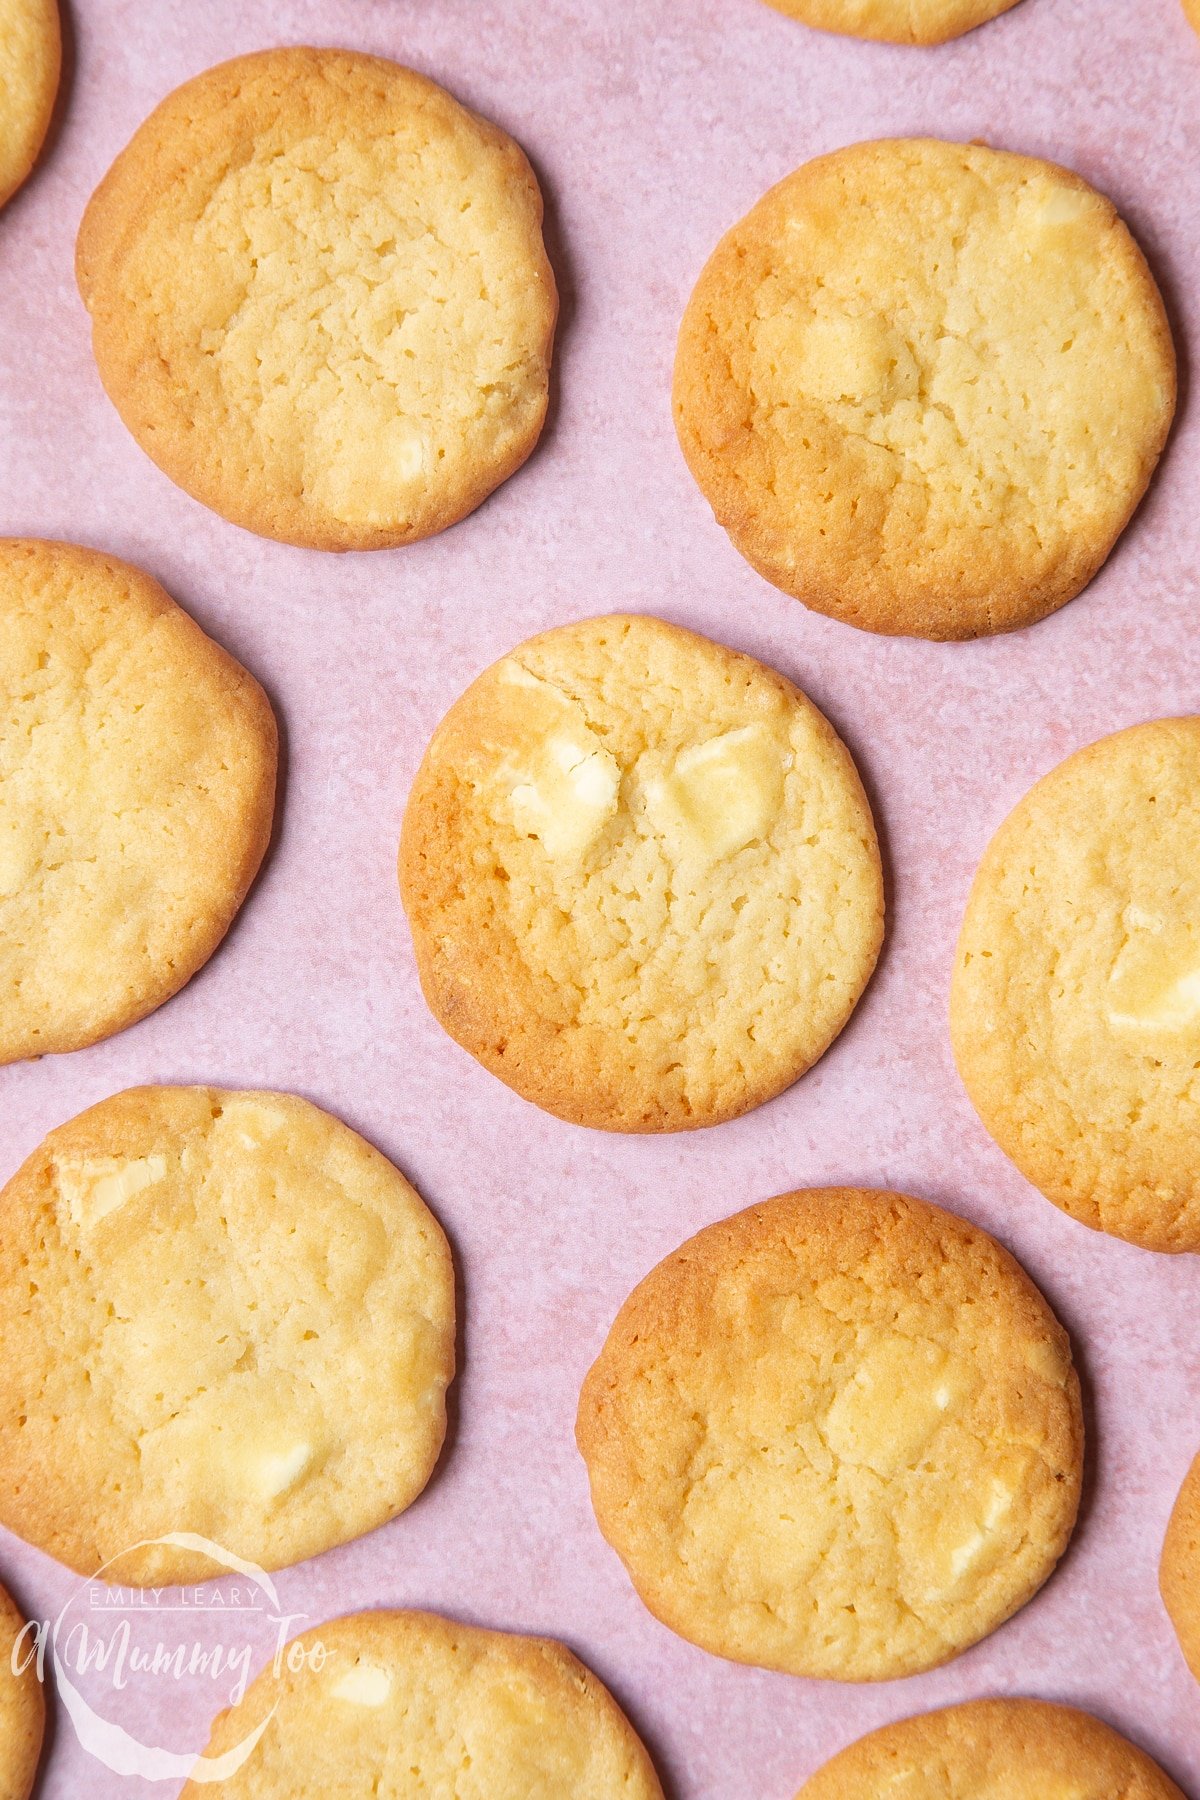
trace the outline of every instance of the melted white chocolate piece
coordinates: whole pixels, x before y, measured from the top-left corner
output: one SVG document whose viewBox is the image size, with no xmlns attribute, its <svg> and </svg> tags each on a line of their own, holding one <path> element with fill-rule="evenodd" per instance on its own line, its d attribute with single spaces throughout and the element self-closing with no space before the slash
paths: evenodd
<svg viewBox="0 0 1200 1800">
<path fill-rule="evenodd" d="M 1125 921 L 1129 934 L 1109 977 L 1107 1023 L 1119 1029 L 1151 1032 L 1174 1033 L 1200 1030 L 1200 931 L 1185 923 L 1169 923 L 1132 905 L 1126 910 Z"/>
<path fill-rule="evenodd" d="M 618 764 L 596 735 L 580 723 L 549 732 L 531 766 L 527 766 L 509 792 L 513 815 L 519 831 L 539 839 L 548 855 L 554 858 L 579 857 L 599 834 L 617 809 L 620 775 Z"/>
<path fill-rule="evenodd" d="M 368 1708 L 379 1708 L 388 1700 L 392 1686 L 392 1679 L 388 1671 L 377 1664 L 360 1659 L 337 1679 L 331 1690 L 334 1697 L 347 1703 Z"/>
<path fill-rule="evenodd" d="M 58 1163 L 57 1168 L 58 1186 L 67 1202 L 72 1220 L 78 1228 L 91 1228 L 135 1195 L 163 1180 L 167 1171 L 166 1155 L 152 1155 L 127 1161 L 117 1158 L 100 1158 L 77 1163 Z"/>
<path fill-rule="evenodd" d="M 645 805 L 651 823 L 679 858 L 716 862 L 769 833 L 783 806 L 786 756 L 775 733 L 763 723 L 737 728 L 679 753 L 669 773 L 646 782 Z"/>
<path fill-rule="evenodd" d="M 845 1461 L 869 1467 L 881 1476 L 889 1477 L 917 1461 L 926 1444 L 970 1386 L 969 1374 L 952 1357 L 933 1342 L 896 1337 L 881 1339 L 869 1349 L 835 1399 L 825 1420 L 824 1435 L 832 1451 Z"/>
<path fill-rule="evenodd" d="M 263 1499 L 275 1499 L 293 1487 L 309 1467 L 313 1459 L 313 1446 L 306 1441 L 298 1441 L 281 1449 L 260 1452 L 248 1458 L 250 1485 Z"/>
</svg>

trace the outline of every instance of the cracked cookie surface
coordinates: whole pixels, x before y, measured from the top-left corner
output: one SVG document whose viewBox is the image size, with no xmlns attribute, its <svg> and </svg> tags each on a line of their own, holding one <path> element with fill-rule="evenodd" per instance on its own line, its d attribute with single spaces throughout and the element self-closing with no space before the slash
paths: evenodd
<svg viewBox="0 0 1200 1800">
<path fill-rule="evenodd" d="M 654 618 L 615 615 L 555 629 L 525 644 L 484 673 L 451 709 L 431 741 L 408 801 L 401 844 L 400 881 L 424 991 L 432 1012 L 455 1039 L 517 1092 L 563 1118 L 611 1130 L 654 1131 L 704 1126 L 740 1114 L 784 1089 L 818 1058 L 849 1017 L 874 966 L 883 930 L 883 880 L 870 810 L 851 757 L 826 720 L 788 680 L 748 657 Z"/>
<path fill-rule="evenodd" d="M 961 35 L 1009 10 L 1018 0 L 768 0 L 772 6 L 806 24 L 827 31 L 873 40 L 912 45 L 936 45 Z"/>
<path fill-rule="evenodd" d="M 258 683 L 146 574 L 116 559 L 77 546 L 28 540 L 0 541 L 0 1063 L 80 1048 L 136 1022 L 179 990 L 211 956 L 233 921 L 269 845 L 275 798 L 277 731 L 272 709 Z"/>
<path fill-rule="evenodd" d="M 1165 1538 L 1160 1565 L 1160 1590 L 1184 1657 L 1193 1675 L 1200 1683 L 1200 1456 L 1196 1457 L 1188 1471 L 1174 1505 Z"/>
<path fill-rule="evenodd" d="M 108 394 L 141 447 L 185 490 L 235 523 L 293 544 L 336 550 L 393 546 L 440 531 L 465 516 L 527 459 L 544 423 L 557 295 L 541 236 L 542 196 L 525 156 L 513 141 L 425 78 L 386 60 L 338 51 L 297 48 L 265 51 L 213 68 L 170 95 L 135 135 L 91 200 L 79 233 L 76 276 L 92 319 L 94 352 Z"/>
<path fill-rule="evenodd" d="M 764 577 L 817 610 L 872 631 L 965 639 L 1032 623 L 1071 599 L 1097 572 L 1145 490 L 1174 415 L 1175 357 L 1162 302 L 1143 255 L 1108 201 L 1069 170 L 980 146 L 919 139 L 862 143 L 808 163 L 774 188 L 723 239 L 702 273 L 683 317 L 675 365 L 674 400 L 678 438 L 693 475 L 737 549 Z"/>
<path fill-rule="evenodd" d="M 979 1700 L 904 1720 L 872 1732 L 837 1755 L 806 1783 L 796 1800 L 1185 1800 L 1179 1789 L 1150 1758 L 1100 1720 L 1074 1708 L 1027 1699 Z"/>
<path fill-rule="evenodd" d="M 194 1547 L 148 1542 L 169 1533 L 195 1533 L 269 1570 L 284 1566 L 373 1529 L 406 1508 L 424 1488 L 444 1440 L 446 1390 L 454 1371 L 454 1280 L 449 1248 L 432 1214 L 396 1168 L 347 1126 L 295 1095 L 197 1088 L 141 1088 L 109 1098 L 51 1133 L 0 1193 L 0 1521 L 82 1574 L 140 1585 L 199 1581 L 214 1570 Z"/>
<path fill-rule="evenodd" d="M 305 1667 L 276 1679 L 268 1666 L 236 1707 L 217 1718 L 207 1754 L 213 1758 L 231 1751 L 275 1708 L 250 1759 L 219 1788 L 226 1800 L 265 1800 L 305 1793 L 337 1794 L 348 1800 L 406 1800 L 417 1794 L 463 1800 L 662 1800 L 662 1791 L 642 1743 L 607 1690 L 567 1649 L 554 1641 L 469 1626 L 429 1613 L 379 1611 L 347 1616 L 316 1627 L 293 1641 L 306 1655 Z M 208 1794 L 211 1788 L 193 1781 L 180 1799 Z M 324 1652 L 320 1669 L 313 1667 L 313 1651 Z"/>
<path fill-rule="evenodd" d="M 951 1034 L 959 1073 L 984 1125 L 1029 1181 L 1075 1219 L 1152 1250 L 1200 1252 L 1200 1188 L 1195 1155 L 1200 1115 L 1200 718 L 1176 718 L 1136 726 L 1086 747 L 1049 772 L 1021 800 L 991 841 L 974 880 L 956 951 L 950 1003 Z"/>
<path fill-rule="evenodd" d="M 30 174 L 49 128 L 60 78 L 61 64 L 61 30 L 57 0 L 0 0 L 0 207 L 9 199 Z"/>
<path fill-rule="evenodd" d="M 22 1673 L 14 1672 L 13 1655 L 25 1622 L 8 1593 L 0 1586 L 0 1800 L 29 1800 L 41 1753 L 44 1732 L 45 1708 L 43 1688 L 37 1673 L 35 1647 L 27 1636 L 17 1657 Z"/>
<path fill-rule="evenodd" d="M 891 1193 L 839 1188 L 796 1192 L 753 1207 L 699 1233 L 652 1270 L 624 1304 L 582 1389 L 576 1430 L 598 1522 L 651 1612 L 680 1635 L 721 1656 L 801 1675 L 860 1682 L 910 1675 L 945 1662 L 1002 1624 L 1046 1581 L 1069 1538 L 1079 1501 L 1083 1445 L 1079 1388 L 1066 1335 L 1020 1265 L 985 1232 L 927 1203 Z"/>
</svg>

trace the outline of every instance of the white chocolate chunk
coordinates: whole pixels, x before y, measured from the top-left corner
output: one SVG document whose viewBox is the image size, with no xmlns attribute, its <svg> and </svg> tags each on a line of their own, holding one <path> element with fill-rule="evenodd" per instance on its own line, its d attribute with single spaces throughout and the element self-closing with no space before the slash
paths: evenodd
<svg viewBox="0 0 1200 1800">
<path fill-rule="evenodd" d="M 880 1475 L 891 1476 L 915 1462 L 956 1401 L 966 1394 L 970 1384 L 967 1370 L 933 1342 L 898 1338 L 879 1339 L 865 1354 L 852 1376 L 838 1393 L 825 1419 L 824 1436 L 833 1452 L 847 1462 L 868 1466 Z"/>
<path fill-rule="evenodd" d="M 251 1487 L 264 1499 L 274 1499 L 292 1488 L 312 1463 L 314 1447 L 306 1441 L 300 1441 L 281 1450 L 261 1452 L 250 1459 Z"/>
<path fill-rule="evenodd" d="M 66 1199 L 72 1220 L 78 1228 L 91 1228 L 135 1195 L 163 1180 L 167 1171 L 167 1157 L 158 1154 L 128 1161 L 117 1158 L 96 1159 L 75 1164 L 60 1163 L 56 1166 L 59 1190 Z"/>
<path fill-rule="evenodd" d="M 864 405 L 889 406 L 918 393 L 919 373 L 913 353 L 901 332 L 886 318 L 874 312 L 849 313 L 838 311 L 819 313 L 798 330 L 795 318 L 785 309 L 775 316 L 758 322 L 756 340 L 759 356 L 769 361 L 787 385 L 832 408 Z"/>
<path fill-rule="evenodd" d="M 646 809 L 651 823 L 678 857 L 714 862 L 735 852 L 753 840 L 767 835 L 782 809 L 787 756 L 774 732 L 766 725 L 756 724 L 736 729 L 680 752 L 668 774 L 647 782 L 645 792 Z"/>
<path fill-rule="evenodd" d="M 1200 1028 L 1200 931 L 1186 923 L 1172 924 L 1132 906 L 1127 909 L 1124 921 L 1130 933 L 1112 969 L 1108 986 L 1107 1022 L 1116 1029 L 1178 1033 Z"/>
<path fill-rule="evenodd" d="M 555 858 L 579 857 L 616 811 L 620 781 L 619 765 L 595 735 L 582 725 L 569 730 L 554 730 L 545 738 L 534 766 L 522 772 L 523 777 L 509 790 L 513 816 L 519 830 L 540 840 L 548 855 Z"/>
<path fill-rule="evenodd" d="M 1100 210 L 1095 196 L 1087 190 L 1076 190 L 1056 182 L 1048 184 L 1044 192 L 1037 196 L 1036 221 L 1043 226 L 1055 228 L 1077 224 Z"/>
<path fill-rule="evenodd" d="M 374 1708 L 384 1705 L 392 1689 L 392 1679 L 388 1671 L 376 1664 L 360 1659 L 335 1682 L 332 1691 L 334 1697 L 352 1705 Z"/>
<path fill-rule="evenodd" d="M 989 1499 L 979 1528 L 952 1550 L 950 1560 L 952 1576 L 957 1579 L 973 1565 L 997 1526 L 1012 1507 L 1013 1491 L 999 1479 L 994 1479 Z"/>
<path fill-rule="evenodd" d="M 225 1107 L 216 1127 L 217 1136 L 221 1136 L 227 1131 L 234 1132 L 243 1146 L 250 1149 L 261 1149 L 267 1142 L 287 1129 L 287 1115 L 284 1110 L 256 1100 L 240 1100 Z"/>
</svg>

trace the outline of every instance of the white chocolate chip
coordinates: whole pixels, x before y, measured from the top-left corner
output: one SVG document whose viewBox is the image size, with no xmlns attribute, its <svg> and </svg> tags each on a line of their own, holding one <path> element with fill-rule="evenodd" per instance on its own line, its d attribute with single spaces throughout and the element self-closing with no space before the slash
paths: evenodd
<svg viewBox="0 0 1200 1800">
<path fill-rule="evenodd" d="M 94 1159 L 78 1163 L 59 1163 L 56 1168 L 59 1188 L 67 1202 L 72 1220 L 77 1227 L 90 1228 L 137 1194 L 163 1180 L 167 1171 L 166 1155 L 157 1154 L 128 1161 L 117 1158 Z"/>
<path fill-rule="evenodd" d="M 952 1574 L 956 1580 L 974 1563 L 995 1529 L 1011 1508 L 1014 1492 L 1005 1484 L 996 1478 L 992 1484 L 991 1493 L 979 1528 L 965 1541 L 953 1549 L 950 1560 Z"/>
<path fill-rule="evenodd" d="M 384 1705 L 392 1689 L 392 1679 L 388 1671 L 376 1664 L 360 1659 L 336 1681 L 332 1689 L 333 1697 L 354 1705 L 375 1708 Z"/>
<path fill-rule="evenodd" d="M 948 1409 L 969 1388 L 968 1374 L 949 1354 L 932 1342 L 897 1337 L 878 1340 L 864 1355 L 851 1378 L 840 1389 L 825 1419 L 824 1436 L 833 1452 L 847 1462 L 864 1465 L 887 1477 L 912 1464 L 944 1421 Z"/>
<path fill-rule="evenodd" d="M 645 784 L 646 811 L 652 824 L 678 857 L 714 862 L 737 851 L 753 840 L 768 835 L 783 805 L 784 779 L 788 758 L 775 733 L 764 724 L 754 724 L 727 732 L 679 753 L 668 773 Z"/>
<path fill-rule="evenodd" d="M 1108 989 L 1107 1023 L 1116 1029 L 1177 1034 L 1200 1027 L 1200 940 L 1187 923 L 1172 924 L 1131 904 L 1123 916 L 1129 934 L 1110 974 Z"/>
<path fill-rule="evenodd" d="M 308 1442 L 300 1441 L 281 1451 L 262 1452 L 251 1460 L 252 1485 L 263 1499 L 273 1499 L 292 1488 L 311 1464 L 313 1456 L 313 1446 Z"/>
<path fill-rule="evenodd" d="M 222 1135 L 228 1131 L 235 1132 L 242 1145 L 249 1149 L 260 1149 L 268 1141 L 287 1129 L 288 1115 L 283 1108 L 269 1105 L 257 1100 L 239 1100 L 225 1106 L 218 1127 L 218 1134 Z"/>
<path fill-rule="evenodd" d="M 577 857 L 588 847 L 617 808 L 621 772 L 614 758 L 584 725 L 574 729 L 554 731 L 544 740 L 538 759 L 509 790 L 514 821 L 521 832 L 538 839 L 549 856 L 556 858 Z"/>
</svg>

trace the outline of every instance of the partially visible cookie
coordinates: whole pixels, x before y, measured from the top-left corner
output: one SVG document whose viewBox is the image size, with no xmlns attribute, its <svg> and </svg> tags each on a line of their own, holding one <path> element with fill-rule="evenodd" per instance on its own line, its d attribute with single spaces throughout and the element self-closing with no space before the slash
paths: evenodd
<svg viewBox="0 0 1200 1800">
<path fill-rule="evenodd" d="M 175 482 L 230 521 L 289 543 L 331 550 L 385 548 L 438 532 L 465 516 L 526 460 L 544 421 L 557 295 L 543 243 L 541 191 L 522 151 L 504 132 L 464 108 L 432 81 L 384 59 L 334 50 L 286 48 L 238 58 L 192 79 L 164 100 L 117 159 L 87 208 L 78 238 L 76 276 L 92 320 L 94 350 L 104 387 L 139 444 Z"/>
<path fill-rule="evenodd" d="M 26 1637 L 17 1656 L 18 1675 L 14 1668 L 14 1652 L 25 1622 L 8 1593 L 0 1586 L 0 1800 L 27 1800 L 34 1782 L 43 1742 L 45 1714 L 44 1694 L 37 1667 L 36 1648 Z"/>
<path fill-rule="evenodd" d="M 1195 1149 L 1200 1133 L 1200 716 L 1142 724 L 1093 743 L 1052 770 L 1027 793 L 993 837 L 975 877 L 959 938 L 951 989 L 950 1020 L 955 1059 L 970 1098 L 996 1142 L 1047 1197 L 1082 1223 L 1158 1251 L 1200 1251 L 1200 1176 Z"/>
<path fill-rule="evenodd" d="M 61 72 L 61 29 L 57 0 L 0 0 L 0 206 L 5 203 L 30 174 L 49 128 Z"/>
<path fill-rule="evenodd" d="M 786 1194 L 705 1229 L 658 1265 L 625 1302 L 583 1387 L 576 1426 L 598 1522 L 650 1611 L 680 1635 L 721 1656 L 801 1675 L 862 1682 L 910 1675 L 944 1663 L 1001 1625 L 1044 1584 L 1068 1541 L 1078 1506 L 1084 1446 L 1079 1389 L 1067 1336 L 1020 1265 L 982 1230 L 927 1203 L 892 1193 L 840 1188 Z"/>
<path fill-rule="evenodd" d="M 1160 1566 L 1160 1589 L 1186 1661 L 1193 1675 L 1200 1681 L 1200 1456 L 1196 1457 L 1188 1470 L 1173 1509 L 1164 1542 Z"/>
<path fill-rule="evenodd" d="M 961 35 L 1009 10 L 1018 0 L 768 0 L 776 9 L 820 29 L 861 38 L 910 45 L 937 45 Z"/>
<path fill-rule="evenodd" d="M 708 1125 L 744 1112 L 786 1088 L 818 1058 L 848 1019 L 872 971 L 882 936 L 883 882 L 870 809 L 849 753 L 819 711 L 785 678 L 749 657 L 651 617 L 615 615 L 555 629 L 523 645 L 482 674 L 442 720 L 416 777 L 404 819 L 399 875 L 421 982 L 432 1011 L 452 1036 L 518 1093 L 574 1123 L 621 1131 L 665 1131 Z"/>
<path fill-rule="evenodd" d="M 275 795 L 278 730 L 260 685 L 146 574 L 114 558 L 69 544 L 0 539 L 0 1063 L 86 1046 L 142 1018 L 181 988 L 211 956 L 234 918 L 269 844 Z"/>
<path fill-rule="evenodd" d="M 211 1759 L 230 1753 L 270 1714 L 263 1735 L 242 1767 L 220 1785 L 225 1800 L 281 1800 L 302 1793 L 342 1796 L 349 1800 L 412 1800 L 416 1794 L 468 1800 L 662 1800 L 662 1791 L 642 1743 L 608 1691 L 568 1650 L 555 1641 L 475 1628 L 429 1613 L 380 1611 L 351 1615 L 314 1628 L 293 1641 L 279 1678 L 267 1667 L 238 1705 L 217 1717 L 206 1755 Z M 197 1800 L 210 1789 L 194 1778 L 180 1799 Z"/>
<path fill-rule="evenodd" d="M 1107 199 L 1065 168 L 982 146 L 914 138 L 857 144 L 808 163 L 776 186 L 723 238 L 701 275 L 683 317 L 675 365 L 674 406 L 679 439 L 690 469 L 736 548 L 766 579 L 821 612 L 873 631 L 943 639 L 968 638 L 1029 625 L 1072 599 L 1097 573 L 1146 488 L 1172 422 L 1176 388 L 1174 349 L 1161 298 L 1141 251 Z"/>
<path fill-rule="evenodd" d="M 1196 31 L 1200 34 L 1200 0 L 1182 0 L 1184 13 Z"/>
<path fill-rule="evenodd" d="M 284 1566 L 366 1532 L 403 1511 L 425 1486 L 444 1440 L 446 1390 L 454 1371 L 454 1278 L 449 1248 L 436 1220 L 400 1172 L 346 1125 L 295 1095 L 197 1088 L 141 1088 L 109 1098 L 52 1132 L 0 1192 L 0 1522 L 79 1572 L 135 1585 L 193 1582 L 213 1572 L 212 1561 L 195 1547 L 157 1542 L 170 1533 L 193 1533 L 268 1570 Z"/>
<path fill-rule="evenodd" d="M 1025 1699 L 979 1700 L 901 1721 L 870 1733 L 833 1758 L 806 1783 L 796 1800 L 1069 1800 L 1185 1800 L 1179 1789 L 1147 1755 L 1095 1717 L 1070 1707 Z"/>
</svg>

